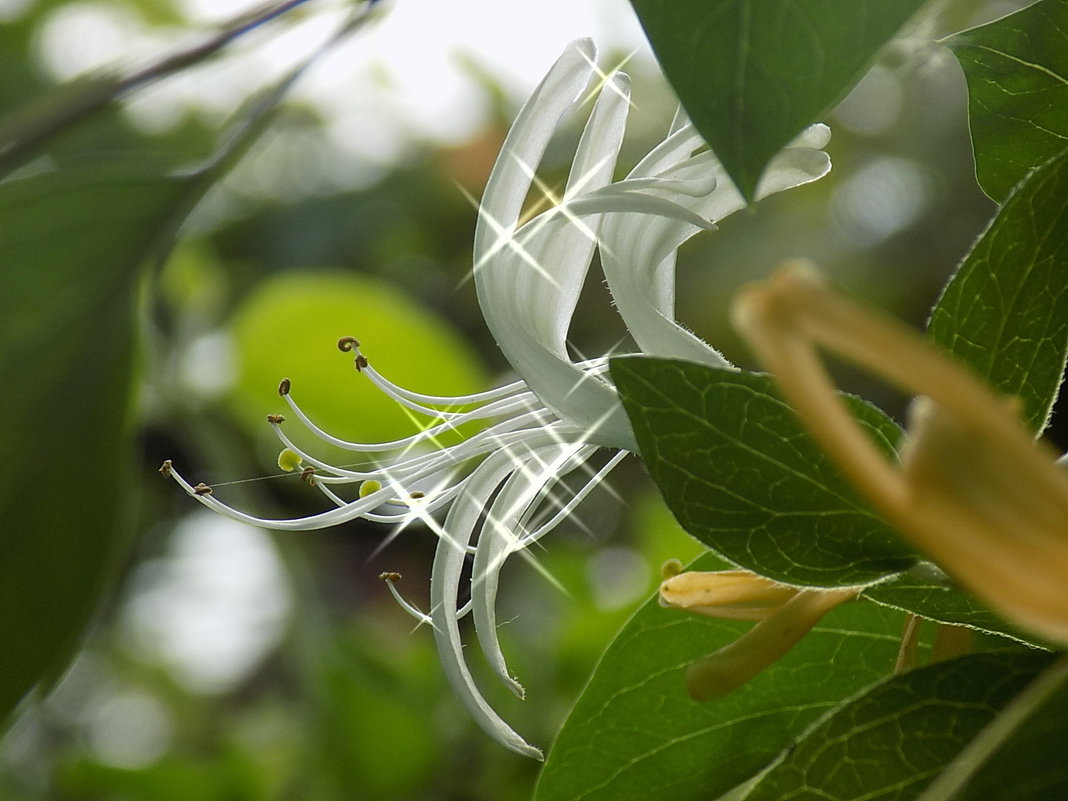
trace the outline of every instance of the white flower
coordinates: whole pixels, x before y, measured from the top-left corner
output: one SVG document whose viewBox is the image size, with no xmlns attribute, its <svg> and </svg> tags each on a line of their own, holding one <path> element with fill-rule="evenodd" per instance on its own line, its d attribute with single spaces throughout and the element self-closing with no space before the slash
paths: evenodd
<svg viewBox="0 0 1068 801">
<path fill-rule="evenodd" d="M 297 406 L 285 381 L 279 389 L 300 421 L 322 439 L 340 447 L 376 456 L 380 468 L 360 472 L 329 465 L 298 449 L 285 434 L 277 417 L 270 419 L 287 450 L 279 465 L 291 469 L 305 463 L 304 472 L 336 507 L 300 520 L 264 520 L 225 506 L 204 485 L 191 486 L 166 462 L 163 469 L 206 506 L 233 518 L 269 528 L 299 530 L 322 528 L 360 517 L 402 526 L 420 519 L 440 536 L 431 576 L 431 613 L 425 614 L 398 596 L 390 573 L 383 576 L 406 610 L 433 626 L 441 659 L 451 684 L 478 723 L 511 750 L 538 758 L 542 753 L 513 731 L 482 696 L 466 666 L 458 620 L 470 611 L 482 650 L 496 673 L 519 696 L 523 689 L 509 674 L 496 634 L 495 601 L 503 562 L 554 529 L 635 445 L 631 427 L 607 373 L 608 357 L 573 362 L 567 347 L 567 332 L 593 253 L 599 248 L 608 283 L 624 321 L 643 352 L 727 366 L 725 359 L 673 320 L 675 250 L 688 238 L 744 204 L 710 152 L 694 153 L 704 142 L 687 121 L 677 118 L 669 135 L 623 181 L 612 182 L 630 103 L 628 78 L 621 73 L 601 77 L 589 39 L 570 44 L 521 110 L 505 141 L 484 193 L 474 239 L 474 280 L 485 321 L 520 380 L 504 387 L 465 397 L 440 397 L 414 392 L 392 384 L 369 364 L 353 338 L 343 338 L 338 346 L 356 352 L 356 368 L 401 404 L 442 421 L 419 434 L 393 442 L 369 444 L 342 441 L 319 429 Z M 564 194 L 549 209 L 520 226 L 520 215 L 545 149 L 566 112 L 584 98 L 597 96 L 578 146 Z M 761 192 L 765 194 L 814 180 L 830 169 L 826 154 L 818 150 L 827 136 L 824 126 L 815 126 L 798 146 L 787 149 L 769 171 Z M 558 480 L 583 465 L 602 446 L 618 451 L 565 503 L 551 497 Z M 434 449 L 438 435 L 474 419 L 494 422 L 459 444 Z M 464 561 L 472 553 L 471 602 L 459 608 Z M 355 499 L 342 498 L 333 488 L 355 482 L 360 488 Z M 538 512 L 551 502 L 558 508 L 538 524 Z M 448 507 L 443 524 L 432 513 Z M 602 79 L 586 94 L 594 73 Z"/>
</svg>

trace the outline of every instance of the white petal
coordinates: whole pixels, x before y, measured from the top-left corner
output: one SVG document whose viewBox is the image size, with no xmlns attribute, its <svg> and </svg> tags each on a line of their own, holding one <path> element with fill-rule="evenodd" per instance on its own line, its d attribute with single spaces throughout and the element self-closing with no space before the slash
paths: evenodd
<svg viewBox="0 0 1068 801">
<path fill-rule="evenodd" d="M 531 222 L 532 233 L 520 240 L 514 229 L 540 160 L 562 116 L 578 98 L 593 71 L 594 47 L 587 39 L 570 45 L 519 113 L 487 183 L 474 238 L 475 282 L 484 318 L 506 358 L 539 398 L 562 418 L 590 429 L 590 435 L 602 444 L 634 447 L 632 430 L 612 387 L 572 364 L 566 349 L 566 334 L 597 240 L 598 219 L 573 221 L 567 226 L 553 225 L 555 236 L 538 235 L 539 226 L 551 224 L 553 214 Z M 566 193 L 587 192 L 610 182 L 623 134 L 629 99 L 626 77 L 617 76 L 605 83 L 582 137 Z"/>
<path fill-rule="evenodd" d="M 498 486 L 516 467 L 512 455 L 506 451 L 497 451 L 473 470 L 467 489 L 454 503 L 444 523 L 445 536 L 441 536 L 435 553 L 431 579 L 431 616 L 440 659 L 448 681 L 478 725 L 505 746 L 521 754 L 541 760 L 542 752 L 528 743 L 503 720 L 480 693 L 466 664 L 458 625 L 457 606 L 462 569 L 473 530 L 485 506 Z"/>
<path fill-rule="evenodd" d="M 636 218 L 631 214 L 613 214 L 606 219 L 603 228 L 602 264 L 616 305 L 639 347 L 647 354 L 687 359 L 726 368 L 729 364 L 719 353 L 674 321 L 675 256 L 678 247 L 700 230 L 697 226 L 665 217 Z M 627 180 L 642 181 L 652 177 L 675 178 L 679 184 L 664 183 L 653 191 L 714 222 L 746 206 L 743 199 L 711 152 L 692 156 L 687 153 L 701 144 L 691 125 L 680 126 L 636 167 Z M 758 198 L 818 179 L 830 169 L 829 157 L 819 149 L 830 136 L 825 125 L 813 125 L 772 161 L 758 188 Z M 703 196 L 693 196 L 692 189 L 700 174 L 716 188 Z"/>
</svg>

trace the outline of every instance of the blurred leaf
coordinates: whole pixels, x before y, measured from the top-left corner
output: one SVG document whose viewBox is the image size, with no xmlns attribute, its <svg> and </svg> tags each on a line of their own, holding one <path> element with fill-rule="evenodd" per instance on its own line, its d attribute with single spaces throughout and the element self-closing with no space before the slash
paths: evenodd
<svg viewBox="0 0 1068 801">
<path fill-rule="evenodd" d="M 892 678 L 840 707 L 807 732 L 745 796 L 746 801 L 826 801 L 904 801 L 912 798 L 959 753 L 1053 658 L 1050 654 L 1022 652 L 977 654 L 912 670 Z"/>
<path fill-rule="evenodd" d="M 864 590 L 864 596 L 876 602 L 944 623 L 958 624 L 989 633 L 1007 637 L 1036 646 L 1045 647 L 1045 643 L 1011 625 L 981 604 L 973 597 L 952 584 L 937 568 L 928 563 L 922 563 L 915 568 Z"/>
<path fill-rule="evenodd" d="M 1029 686 L 927 790 L 920 801 L 938 801 L 951 797 L 958 801 L 1044 801 L 1068 797 L 1068 771 L 1064 758 L 1064 744 L 1068 738 L 1068 665 L 1063 658 Z"/>
<path fill-rule="evenodd" d="M 646 465 L 680 524 L 691 534 L 735 564 L 783 582 L 812 586 L 839 586 L 866 583 L 907 568 L 916 558 L 886 523 L 865 504 L 839 474 L 837 468 L 801 428 L 792 410 L 774 395 L 770 376 L 715 369 L 687 362 L 642 358 L 612 359 L 612 374 L 632 423 Z M 895 424 L 873 406 L 851 399 L 852 410 L 882 448 L 890 454 L 900 433 Z"/>
<path fill-rule="evenodd" d="M 1002 203 L 1010 191 L 1028 172 L 1064 150 L 1068 143 L 1068 0 L 1040 0 L 1029 7 L 990 23 L 952 36 L 947 41 L 964 70 L 969 92 L 969 115 L 978 182 L 989 197 Z"/>
<path fill-rule="evenodd" d="M 56 670 L 94 608 L 94 601 L 128 538 L 123 516 L 130 494 L 126 421 L 133 368 L 134 303 L 138 268 L 188 208 L 195 180 L 148 174 L 124 164 L 109 164 L 90 169 L 45 173 L 0 184 L 0 251 L 6 276 L 0 300 L 0 370 L 6 389 L 0 399 L 0 418 L 7 421 L 5 441 L 9 456 L 0 469 L 0 510 L 4 557 L 0 562 L 0 638 L 8 654 L 0 680 L 0 718 L 4 716 L 45 672 Z"/>
<path fill-rule="evenodd" d="M 923 0 L 719 0 L 665 3 L 660 0 L 631 0 L 663 70 L 697 129 L 702 133 L 743 195 L 751 201 L 760 177 L 770 159 L 809 124 L 816 121 L 848 93 L 874 59 L 877 52 L 922 4 Z"/>
<path fill-rule="evenodd" d="M 262 283 L 235 314 L 233 329 L 239 364 L 234 406 L 239 422 L 270 434 L 264 415 L 285 410 L 276 390 L 281 377 L 291 378 L 294 397 L 318 425 L 336 436 L 367 442 L 380 441 L 410 435 L 430 419 L 407 410 L 352 367 L 353 355 L 339 352 L 335 344 L 341 336 L 357 335 L 371 364 L 392 381 L 413 390 L 444 395 L 473 393 L 485 389 L 486 379 L 471 349 L 446 320 L 384 283 L 364 275 L 326 270 L 305 270 L 279 274 Z M 299 435 L 298 421 L 289 434 Z"/>
<path fill-rule="evenodd" d="M 128 538 L 124 519 L 129 508 L 127 420 L 134 366 L 134 311 L 143 263 L 171 243 L 175 230 L 198 200 L 231 166 L 264 127 L 285 92 L 306 67 L 336 40 L 336 36 L 253 102 L 241 116 L 215 158 L 202 169 L 172 176 L 144 160 L 127 158 L 45 172 L 0 182 L 0 260 L 8 276 L 0 300 L 0 375 L 9 389 L 0 400 L 0 417 L 10 422 L 6 441 L 11 457 L 0 470 L 0 514 L 6 522 L 0 534 L 5 555 L 0 564 L 0 638 L 11 654 L 0 677 L 0 720 L 37 682 L 54 678 L 90 617 Z"/>
<path fill-rule="evenodd" d="M 985 377 L 1000 392 L 1021 397 L 1023 404 L 1021 416 L 1035 432 L 1046 427 L 1063 377 L 1068 347 L 1068 149 L 1056 158 L 1034 171 L 1014 190 L 986 232 L 979 239 L 945 289 L 933 311 L 929 326 L 930 336 Z"/>
<path fill-rule="evenodd" d="M 784 657 L 734 693 L 712 702 L 698 703 L 686 696 L 683 675 L 691 661 L 736 639 L 751 624 L 705 619 L 662 608 L 652 599 L 627 623 L 605 654 L 550 751 L 535 794 L 535 801 L 644 801 L 662 798 L 683 801 L 715 798 L 756 774 L 824 712 L 893 670 L 903 618 L 899 613 L 868 603 L 851 603 L 836 609 Z M 699 570 L 719 569 L 724 563 L 708 555 L 691 566 Z"/>
</svg>

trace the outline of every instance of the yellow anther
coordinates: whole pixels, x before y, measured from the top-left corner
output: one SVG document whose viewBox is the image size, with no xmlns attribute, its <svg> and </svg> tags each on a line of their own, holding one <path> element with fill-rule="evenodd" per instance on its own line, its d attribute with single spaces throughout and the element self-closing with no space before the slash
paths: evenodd
<svg viewBox="0 0 1068 801">
<path fill-rule="evenodd" d="M 664 562 L 661 568 L 661 578 L 666 580 L 680 574 L 683 570 L 683 566 L 680 560 L 672 558 Z"/>
<path fill-rule="evenodd" d="M 359 488 L 359 497 L 363 498 L 381 489 L 383 485 L 379 481 L 371 479 L 372 480 L 366 480 L 362 482 Z"/>
<path fill-rule="evenodd" d="M 284 448 L 279 454 L 277 461 L 278 467 L 285 472 L 292 472 L 300 468 L 303 459 L 300 455 L 288 448 Z"/>
</svg>

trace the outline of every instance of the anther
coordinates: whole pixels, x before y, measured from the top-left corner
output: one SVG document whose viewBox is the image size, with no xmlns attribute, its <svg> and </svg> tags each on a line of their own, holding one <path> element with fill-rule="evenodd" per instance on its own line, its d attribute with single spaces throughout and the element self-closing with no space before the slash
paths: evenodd
<svg viewBox="0 0 1068 801">
<path fill-rule="evenodd" d="M 669 579 L 683 572 L 683 566 L 681 561 L 675 558 L 666 560 L 661 567 L 661 577 L 665 580 Z"/>
<path fill-rule="evenodd" d="M 339 350 L 343 352 L 350 352 L 359 348 L 361 343 L 355 338 L 350 336 L 340 337 L 337 343 Z"/>
<path fill-rule="evenodd" d="M 368 367 L 368 360 L 362 354 L 358 354 L 355 359 L 355 367 L 358 372 L 362 372 L 363 369 Z"/>
<path fill-rule="evenodd" d="M 315 486 L 315 467 L 308 465 L 302 470 L 300 478 L 303 482 L 307 483 L 311 486 Z"/>
<path fill-rule="evenodd" d="M 302 458 L 299 454 L 288 448 L 284 448 L 279 454 L 277 461 L 278 467 L 285 472 L 293 472 L 301 466 Z"/>
<path fill-rule="evenodd" d="M 359 489 L 359 497 L 363 498 L 381 489 L 383 485 L 379 481 L 371 479 L 361 482 Z"/>
<path fill-rule="evenodd" d="M 291 387 L 291 382 L 289 378 L 283 378 L 279 384 L 278 389 L 278 394 L 283 397 L 287 396 L 289 394 Z"/>
<path fill-rule="evenodd" d="M 285 417 L 280 414 L 267 414 L 267 421 L 272 424 L 280 424 L 285 421 Z"/>
<path fill-rule="evenodd" d="M 172 461 L 168 459 L 164 460 L 158 472 L 163 475 L 168 477 L 171 475 L 172 467 Z"/>
<path fill-rule="evenodd" d="M 379 577 L 382 580 L 388 582 L 394 582 L 400 580 L 403 576 L 397 572 L 388 571 L 380 574 Z"/>
<path fill-rule="evenodd" d="M 212 488 L 200 481 L 193 489 L 194 494 L 198 496 L 211 495 L 213 492 Z"/>
<path fill-rule="evenodd" d="M 421 499 L 425 497 L 425 493 L 421 491 L 414 491 L 409 494 L 409 499 Z"/>
</svg>

